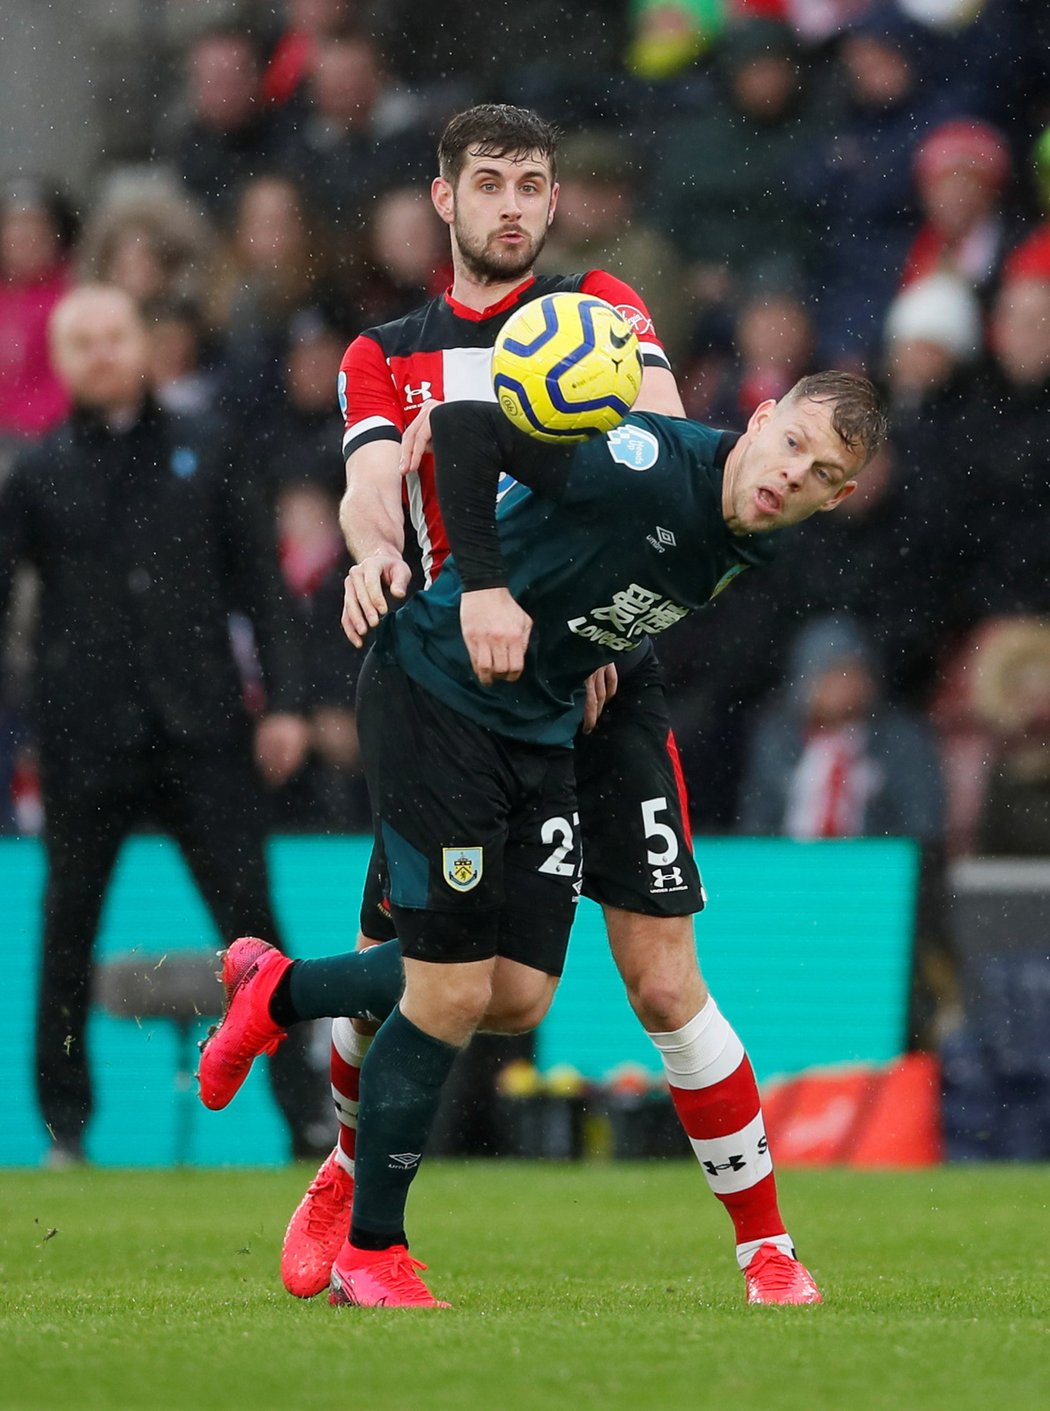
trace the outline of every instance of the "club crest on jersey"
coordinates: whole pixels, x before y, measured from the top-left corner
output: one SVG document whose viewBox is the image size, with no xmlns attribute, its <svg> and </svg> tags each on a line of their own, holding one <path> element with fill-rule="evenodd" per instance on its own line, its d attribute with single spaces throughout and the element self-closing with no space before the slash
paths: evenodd
<svg viewBox="0 0 1050 1411">
<path fill-rule="evenodd" d="M 659 447 L 655 435 L 638 427 L 622 425 L 608 432 L 605 437 L 610 455 L 614 461 L 636 472 L 643 472 L 655 465 L 659 455 Z"/>
<path fill-rule="evenodd" d="M 462 848 L 442 848 L 442 864 L 444 880 L 454 891 L 467 892 L 477 886 L 483 876 L 483 848 L 479 846 Z"/>
</svg>

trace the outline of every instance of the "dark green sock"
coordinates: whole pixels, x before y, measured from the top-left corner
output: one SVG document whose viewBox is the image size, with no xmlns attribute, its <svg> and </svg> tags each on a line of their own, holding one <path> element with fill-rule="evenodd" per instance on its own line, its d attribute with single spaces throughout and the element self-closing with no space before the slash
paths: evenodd
<svg viewBox="0 0 1050 1411">
<path fill-rule="evenodd" d="M 369 1015 L 384 1021 L 398 1003 L 404 984 L 404 972 L 398 941 L 392 940 L 366 949 L 320 959 L 294 962 L 276 989 L 270 1004 L 271 1016 L 282 1028 L 296 1022 L 328 1017 Z"/>
<path fill-rule="evenodd" d="M 379 1030 L 362 1065 L 356 1155 L 351 1242 L 359 1247 L 377 1249 L 404 1242 L 405 1205 L 439 1104 L 441 1090 L 460 1049 L 423 1033 L 396 1008 Z"/>
</svg>

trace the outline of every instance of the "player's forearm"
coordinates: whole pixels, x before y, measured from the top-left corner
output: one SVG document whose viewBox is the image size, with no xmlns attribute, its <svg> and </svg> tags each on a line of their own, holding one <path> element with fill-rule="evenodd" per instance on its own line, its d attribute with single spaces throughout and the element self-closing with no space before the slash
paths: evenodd
<svg viewBox="0 0 1050 1411">
<path fill-rule="evenodd" d="M 652 366 L 647 366 L 644 371 L 641 385 L 634 409 L 638 411 L 652 412 L 675 417 L 684 418 L 686 414 L 673 373 L 667 368 Z"/>
<path fill-rule="evenodd" d="M 401 500 L 401 479 L 396 465 L 396 447 L 393 466 L 348 466 L 348 487 L 340 504 L 339 521 L 349 552 L 358 563 L 375 552 L 393 552 L 402 556 L 405 544 L 404 517 Z"/>
</svg>

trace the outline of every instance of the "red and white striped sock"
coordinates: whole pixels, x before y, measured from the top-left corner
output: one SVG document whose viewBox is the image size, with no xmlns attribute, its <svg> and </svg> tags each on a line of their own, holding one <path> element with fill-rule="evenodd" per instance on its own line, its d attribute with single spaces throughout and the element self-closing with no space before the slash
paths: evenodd
<svg viewBox="0 0 1050 1411">
<path fill-rule="evenodd" d="M 661 1055 L 675 1108 L 710 1187 L 727 1210 L 735 1228 L 737 1260 L 744 1269 L 761 1244 L 770 1242 L 791 1256 L 794 1249 L 779 1212 L 775 1182 L 756 1080 L 743 1044 L 719 1010 L 711 996 L 698 1014 L 677 1032 L 648 1034 Z"/>
<path fill-rule="evenodd" d="M 339 1126 L 336 1159 L 338 1163 L 350 1176 L 354 1176 L 360 1087 L 360 1070 L 373 1036 L 360 1034 L 350 1019 L 340 1017 L 333 1020 L 331 1036 L 330 1070 L 331 1090 Z"/>
</svg>

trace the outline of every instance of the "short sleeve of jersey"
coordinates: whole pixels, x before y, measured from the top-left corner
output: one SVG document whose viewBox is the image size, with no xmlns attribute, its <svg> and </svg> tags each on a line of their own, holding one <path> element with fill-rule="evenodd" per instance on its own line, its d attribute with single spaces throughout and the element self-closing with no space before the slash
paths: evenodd
<svg viewBox="0 0 1050 1411">
<path fill-rule="evenodd" d="M 344 421 L 343 452 L 344 459 L 371 441 L 388 440 L 400 443 L 404 429 L 404 417 L 389 366 L 380 344 L 374 337 L 364 332 L 349 345 L 342 359 L 338 376 L 338 398 Z"/>
<path fill-rule="evenodd" d="M 631 325 L 638 337 L 644 366 L 670 368 L 669 360 L 655 331 L 651 316 L 644 302 L 632 287 L 605 270 L 596 269 L 585 273 L 580 285 L 581 292 L 597 296 L 615 306 Z"/>
<path fill-rule="evenodd" d="M 722 433 L 695 423 L 642 413 L 630 415 L 619 427 L 582 443 L 573 456 L 561 502 L 602 516 L 609 501 L 633 505 L 639 514 L 674 505 L 682 494 L 683 477 L 690 461 L 712 462 Z"/>
</svg>

